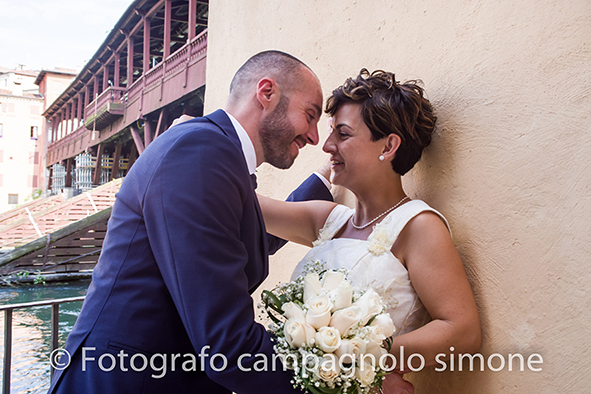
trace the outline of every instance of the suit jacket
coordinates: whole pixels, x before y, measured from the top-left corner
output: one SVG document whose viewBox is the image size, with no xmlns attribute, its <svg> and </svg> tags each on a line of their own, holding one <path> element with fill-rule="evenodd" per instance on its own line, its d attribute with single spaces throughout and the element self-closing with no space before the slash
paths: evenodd
<svg viewBox="0 0 591 394">
<path fill-rule="evenodd" d="M 150 144 L 133 166 L 122 185 L 113 208 L 102 252 L 80 315 L 66 343 L 66 349 L 71 356 L 70 365 L 63 371 L 56 371 L 49 393 L 208 393 L 296 393 L 290 383 L 291 373 L 283 371 L 278 360 L 273 372 L 272 341 L 264 327 L 254 322 L 251 294 L 268 275 L 268 242 L 261 212 L 237 135 L 227 115 L 220 110 L 208 116 L 194 119 L 172 128 Z M 331 195 L 321 181 L 315 177 L 307 180 L 290 198 L 301 200 L 316 196 L 328 200 Z M 268 362 L 266 372 L 245 372 L 254 367 L 261 369 L 264 356 Z M 281 240 L 273 240 L 275 249 L 281 244 Z"/>
</svg>

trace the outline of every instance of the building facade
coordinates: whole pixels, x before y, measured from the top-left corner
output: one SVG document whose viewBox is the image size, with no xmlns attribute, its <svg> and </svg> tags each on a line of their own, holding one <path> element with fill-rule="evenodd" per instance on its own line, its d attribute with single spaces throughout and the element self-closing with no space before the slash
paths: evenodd
<svg viewBox="0 0 591 394">
<path fill-rule="evenodd" d="M 34 83 L 37 73 L 30 71 L 4 70 L 0 75 L 0 212 L 4 212 L 33 197 L 40 186 L 40 176 L 41 170 L 39 166 L 43 150 L 43 145 L 39 138 L 43 123 L 41 115 L 44 102 L 43 98 L 38 92 L 37 87 Z"/>
<path fill-rule="evenodd" d="M 0 68 L 0 212 L 8 210 L 33 198 L 41 195 L 46 188 L 47 179 L 45 162 L 46 148 L 46 121 L 40 114 L 58 97 L 74 78 L 77 74 L 72 70 L 44 70 L 40 72 L 23 70 L 13 70 Z"/>
</svg>

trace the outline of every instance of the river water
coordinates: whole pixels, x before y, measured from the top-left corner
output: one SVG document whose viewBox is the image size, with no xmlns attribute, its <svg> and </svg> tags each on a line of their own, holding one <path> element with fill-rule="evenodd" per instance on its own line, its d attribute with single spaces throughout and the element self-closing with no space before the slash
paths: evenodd
<svg viewBox="0 0 591 394">
<path fill-rule="evenodd" d="M 12 347 L 11 385 L 11 394 L 19 394 L 46 393 L 49 387 L 50 375 L 49 355 L 51 346 L 50 341 L 51 334 L 50 330 L 51 312 L 51 306 L 48 306 L 13 310 Z M 85 295 L 90 281 L 80 281 L 67 284 L 54 284 L 30 286 L 6 287 L 0 287 L 0 305 L 4 305 L 72 297 Z M 82 302 L 60 304 L 59 329 L 59 347 L 63 347 L 68 334 L 72 329 L 80 310 Z M 4 352 L 4 316 L 0 316 L 0 355 Z M 3 366 L 3 360 L 0 356 L 0 366 Z M 3 376 L 0 372 L 0 381 Z"/>
</svg>

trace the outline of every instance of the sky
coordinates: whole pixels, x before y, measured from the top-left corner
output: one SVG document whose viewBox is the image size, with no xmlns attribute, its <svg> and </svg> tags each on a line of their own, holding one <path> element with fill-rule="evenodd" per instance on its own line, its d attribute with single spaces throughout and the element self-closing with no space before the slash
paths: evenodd
<svg viewBox="0 0 591 394">
<path fill-rule="evenodd" d="M 0 0 L 0 66 L 11 69 L 20 64 L 30 70 L 52 69 L 56 67 L 80 70 L 92 56 L 133 0 Z"/>
</svg>

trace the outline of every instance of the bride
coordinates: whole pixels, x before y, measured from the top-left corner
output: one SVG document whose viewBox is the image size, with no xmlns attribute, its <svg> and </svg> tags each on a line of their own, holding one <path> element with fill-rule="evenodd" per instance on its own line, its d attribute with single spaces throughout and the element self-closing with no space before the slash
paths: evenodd
<svg viewBox="0 0 591 394">
<path fill-rule="evenodd" d="M 413 81 L 402 84 L 396 82 L 392 73 L 379 71 L 370 73 L 364 68 L 356 78 L 349 78 L 344 84 L 333 91 L 327 102 L 326 111 L 331 118 L 331 132 L 322 149 L 331 156 L 331 182 L 349 189 L 355 196 L 355 209 L 325 201 L 283 202 L 260 196 L 260 202 L 268 232 L 285 239 L 313 247 L 295 269 L 294 276 L 298 275 L 307 262 L 317 260 L 324 261 L 329 269 L 348 268 L 352 285 L 365 289 L 372 288 L 379 293 L 396 327 L 391 351 L 397 359 L 402 346 L 406 355 L 417 353 L 423 356 L 427 365 L 436 365 L 436 354 L 449 352 L 468 353 L 478 351 L 481 341 L 480 322 L 476 305 L 462 262 L 452 240 L 446 218 L 422 201 L 411 199 L 403 190 L 401 177 L 410 170 L 419 159 L 424 148 L 430 143 L 436 119 L 422 88 Z M 384 393 L 412 392 L 412 385 L 391 373 L 384 383 Z"/>
</svg>

